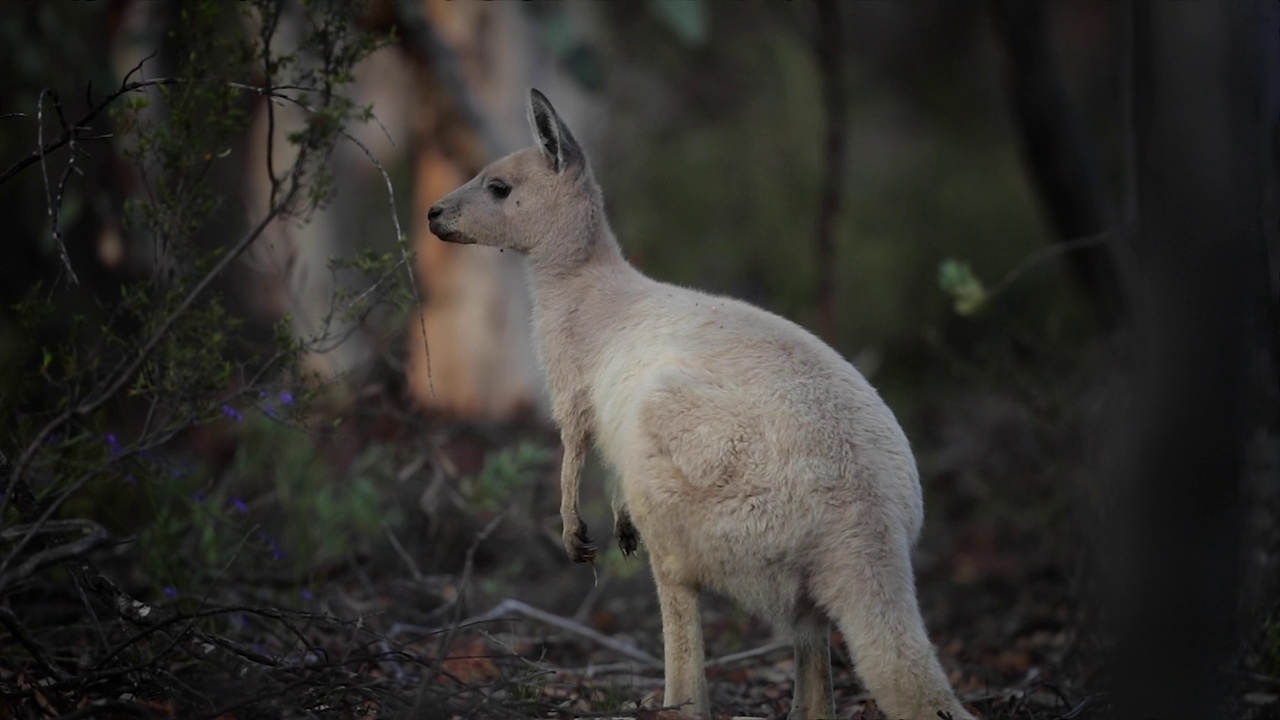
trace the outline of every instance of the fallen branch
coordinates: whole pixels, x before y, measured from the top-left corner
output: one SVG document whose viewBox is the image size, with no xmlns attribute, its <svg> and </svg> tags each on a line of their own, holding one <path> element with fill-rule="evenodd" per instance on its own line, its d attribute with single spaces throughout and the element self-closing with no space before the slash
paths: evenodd
<svg viewBox="0 0 1280 720">
<path fill-rule="evenodd" d="M 504 600 L 489 611 L 453 626 L 453 629 L 461 629 L 506 618 L 509 614 L 517 614 L 556 628 L 584 637 L 607 649 L 653 668 L 662 668 L 663 664 L 661 660 L 647 653 L 630 643 L 617 640 L 574 620 L 533 607 L 521 601 L 509 598 Z"/>
</svg>

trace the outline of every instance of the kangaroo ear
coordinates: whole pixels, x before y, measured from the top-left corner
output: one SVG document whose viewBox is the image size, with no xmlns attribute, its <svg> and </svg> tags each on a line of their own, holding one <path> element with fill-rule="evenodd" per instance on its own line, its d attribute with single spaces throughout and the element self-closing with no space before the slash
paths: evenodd
<svg viewBox="0 0 1280 720">
<path fill-rule="evenodd" d="M 584 154 L 567 126 L 559 116 L 547 98 L 539 90 L 530 88 L 529 121 L 535 140 L 554 171 L 558 174 L 582 164 L 584 160 Z"/>
</svg>

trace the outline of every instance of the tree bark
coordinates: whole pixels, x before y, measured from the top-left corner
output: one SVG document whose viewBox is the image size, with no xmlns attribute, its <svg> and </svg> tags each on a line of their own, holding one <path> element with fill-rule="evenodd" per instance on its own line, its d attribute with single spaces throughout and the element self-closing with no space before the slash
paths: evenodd
<svg viewBox="0 0 1280 720">
<path fill-rule="evenodd" d="M 1127 415 L 1133 454 L 1111 480 L 1118 493 L 1109 545 L 1115 554 L 1110 598 L 1117 639 L 1115 669 L 1117 717 L 1224 717 L 1225 666 L 1237 635 L 1237 603 L 1240 580 L 1240 502 L 1246 443 L 1262 396 L 1253 351 L 1270 331 L 1261 314 L 1268 297 L 1265 273 L 1257 264 L 1266 251 L 1263 223 L 1264 144 L 1270 121 L 1262 117 L 1263 73 L 1260 2 L 1176 3 L 1140 1 L 1134 4 L 1134 116 L 1138 224 L 1134 248 L 1138 266 L 1134 287 L 1134 400 Z"/>
<path fill-rule="evenodd" d="M 1048 3 L 1044 0 L 992 0 L 995 28 L 1006 49 L 1009 96 L 1025 161 L 1057 241 L 1063 243 L 1104 232 L 1114 223 L 1114 214 L 1107 200 L 1093 145 L 1069 99 L 1054 56 L 1047 23 Z M 1105 244 L 1072 249 L 1067 256 L 1075 273 L 1088 295 L 1098 324 L 1108 336 L 1120 326 L 1125 316 L 1125 303 L 1114 249 Z"/>
</svg>

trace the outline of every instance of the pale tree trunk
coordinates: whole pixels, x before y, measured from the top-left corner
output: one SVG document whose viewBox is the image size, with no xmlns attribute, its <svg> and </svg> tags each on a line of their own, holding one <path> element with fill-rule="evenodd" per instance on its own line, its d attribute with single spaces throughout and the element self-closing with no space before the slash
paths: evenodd
<svg viewBox="0 0 1280 720">
<path fill-rule="evenodd" d="M 451 414 L 495 420 L 507 419 L 532 409 L 545 413 L 545 396 L 530 337 L 530 305 L 521 258 L 484 248 L 447 245 L 430 234 L 425 219 L 428 207 L 500 155 L 530 144 L 524 109 L 529 87 L 536 86 L 550 94 L 587 140 L 592 136 L 591 104 L 549 57 L 537 40 L 529 14 L 519 6 L 478 3 L 443 3 L 424 0 L 419 8 L 397 3 L 397 19 L 407 48 L 422 65 L 415 157 L 415 187 L 410 235 L 418 255 L 417 276 L 422 288 L 430 359 L 430 382 L 418 318 L 410 321 L 408 373 L 412 394 L 422 405 Z"/>
</svg>

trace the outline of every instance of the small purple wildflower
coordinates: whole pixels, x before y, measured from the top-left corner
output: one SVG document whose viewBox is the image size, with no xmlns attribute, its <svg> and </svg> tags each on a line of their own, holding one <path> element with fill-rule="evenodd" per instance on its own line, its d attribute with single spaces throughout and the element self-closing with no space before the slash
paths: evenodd
<svg viewBox="0 0 1280 720">
<path fill-rule="evenodd" d="M 110 451 L 113 456 L 117 456 L 121 454 L 122 448 L 117 436 L 113 433 L 106 433 L 103 438 Z"/>
<path fill-rule="evenodd" d="M 237 410 L 229 405 L 225 404 L 222 407 L 222 411 L 225 416 L 237 423 L 243 423 L 244 419 L 242 414 Z"/>
<path fill-rule="evenodd" d="M 302 600 L 309 603 L 314 601 L 315 599 L 314 593 L 309 589 L 303 589 L 300 594 Z"/>
<path fill-rule="evenodd" d="M 284 391 L 279 394 L 278 398 L 281 403 L 286 406 L 290 406 L 294 404 L 294 397 L 290 391 Z"/>
<path fill-rule="evenodd" d="M 249 509 L 248 505 L 239 497 L 232 497 L 230 500 L 232 507 L 237 511 L 243 514 L 247 513 Z"/>
<path fill-rule="evenodd" d="M 192 496 L 194 501 L 199 504 L 203 504 L 207 499 L 208 495 L 206 491 L 198 491 Z"/>
<path fill-rule="evenodd" d="M 275 538 L 265 531 L 259 530 L 259 536 L 268 546 L 269 551 L 273 560 L 278 561 L 283 559 L 287 556 Z"/>
<path fill-rule="evenodd" d="M 174 587 L 170 586 L 166 586 L 162 589 L 165 596 L 171 599 L 177 599 L 179 595 L 178 591 Z"/>
</svg>

